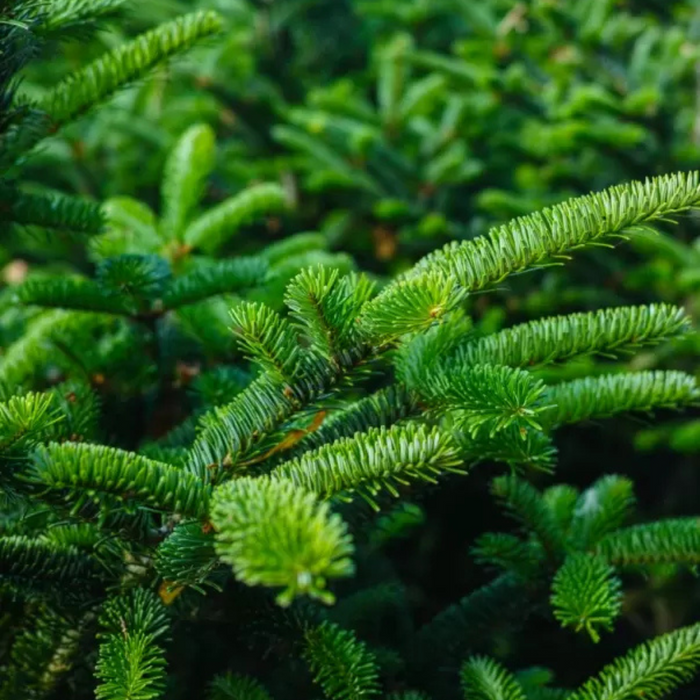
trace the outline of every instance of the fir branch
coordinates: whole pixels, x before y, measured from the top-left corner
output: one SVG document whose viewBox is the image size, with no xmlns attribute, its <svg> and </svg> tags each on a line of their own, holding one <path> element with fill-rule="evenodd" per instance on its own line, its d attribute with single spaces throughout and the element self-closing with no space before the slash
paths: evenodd
<svg viewBox="0 0 700 700">
<path fill-rule="evenodd" d="M 655 700 L 665 697 L 681 685 L 690 681 L 695 673 L 700 667 L 700 625 L 694 625 L 658 637 L 632 650 L 625 656 L 608 665 L 595 677 L 589 680 L 578 690 L 570 696 L 570 700 L 635 700 L 640 697 L 650 700 Z"/>
<path fill-rule="evenodd" d="M 21 449 L 29 445 L 37 434 L 44 433 L 63 417 L 55 410 L 52 394 L 28 393 L 23 396 L 13 396 L 6 402 L 0 403 L 0 452 L 4 452 L 10 449 Z"/>
<path fill-rule="evenodd" d="M 465 289 L 460 287 L 454 278 L 437 271 L 420 277 L 403 279 L 393 283 L 372 300 L 366 304 L 359 318 L 360 326 L 368 342 L 378 346 L 390 344 L 403 335 L 425 331 L 456 308 L 465 300 L 468 295 Z"/>
<path fill-rule="evenodd" d="M 460 674 L 462 689 L 466 700 L 527 700 L 524 691 L 514 676 L 494 660 L 484 657 L 472 657 L 462 666 Z"/>
<path fill-rule="evenodd" d="M 262 368 L 276 377 L 290 383 L 294 381 L 300 369 L 302 361 L 302 349 L 298 342 L 296 332 L 289 322 L 264 304 L 245 302 L 234 307 L 230 312 L 234 324 L 233 330 L 240 343 L 242 350 L 248 354 L 249 359 L 257 362 Z"/>
<path fill-rule="evenodd" d="M 199 302 L 216 295 L 237 293 L 241 294 L 262 285 L 269 276 L 269 266 L 263 257 L 242 257 L 215 261 L 198 267 L 194 270 L 173 280 L 166 290 L 162 300 L 164 308 L 173 309 Z"/>
<path fill-rule="evenodd" d="M 155 297 L 162 293 L 171 276 L 171 271 L 168 262 L 158 255 L 152 254 L 120 254 L 100 262 L 97 271 L 97 283 L 104 289 L 106 294 L 117 296 L 136 309 L 150 311 L 149 306 Z"/>
<path fill-rule="evenodd" d="M 599 627 L 610 631 L 616 617 L 620 614 L 622 597 L 621 584 L 614 571 L 602 557 L 579 553 L 568 556 L 555 575 L 552 585 L 551 601 L 555 618 L 565 627 L 571 627 L 577 632 L 585 629 L 594 642 L 599 642 Z"/>
<path fill-rule="evenodd" d="M 389 429 L 373 428 L 352 438 L 344 438 L 281 465 L 271 473 L 270 478 L 289 481 L 324 498 L 340 495 L 348 499 L 355 492 L 376 509 L 375 495 L 385 488 L 395 497 L 399 495 L 395 485 L 408 484 L 412 480 L 435 482 L 436 477 L 444 473 L 462 473 L 460 456 L 449 435 L 436 428 L 428 429 L 424 426 L 409 423 L 404 426 L 395 426 Z"/>
<path fill-rule="evenodd" d="M 358 344 L 356 319 L 361 308 L 373 293 L 373 285 L 367 277 L 352 273 L 341 277 L 338 270 L 320 266 L 316 266 L 301 271 L 287 286 L 285 301 L 291 315 L 310 340 L 312 347 L 326 359 L 338 365 L 345 365 L 351 363 Z"/>
<path fill-rule="evenodd" d="M 483 363 L 500 364 L 518 367 L 546 364 L 592 353 L 608 356 L 655 344 L 687 330 L 689 326 L 689 320 L 683 310 L 675 306 L 664 304 L 646 306 L 614 308 L 542 319 L 519 325 L 479 339 L 461 346 L 456 353 L 456 361 L 467 366 Z"/>
<path fill-rule="evenodd" d="M 496 284 L 511 274 L 565 258 L 570 252 L 587 246 L 606 244 L 612 239 L 622 238 L 656 221 L 664 220 L 693 208 L 700 202 L 700 174 L 692 172 L 667 175 L 609 188 L 601 192 L 579 197 L 512 221 L 491 231 L 488 235 L 463 242 L 453 242 L 425 257 L 402 278 L 386 287 L 363 311 L 362 323 L 371 339 L 389 339 L 430 324 L 430 309 L 434 310 L 433 318 L 458 304 L 466 295 Z M 423 310 L 422 323 L 416 321 L 417 308 Z"/>
<path fill-rule="evenodd" d="M 229 673 L 215 677 L 210 685 L 207 700 L 271 700 L 271 697 L 261 683 L 252 677 L 239 674 Z"/>
<path fill-rule="evenodd" d="M 588 245 L 606 242 L 608 238 L 620 238 L 655 221 L 661 221 L 693 208 L 700 202 L 700 173 L 675 173 L 614 186 L 598 192 L 571 199 L 535 213 L 520 217 L 491 231 L 488 236 L 461 243 L 452 243 L 422 259 L 409 273 L 411 277 L 425 274 L 429 270 L 437 269 L 455 276 L 461 285 L 473 292 L 500 281 L 512 273 L 545 263 L 553 257 L 566 257 L 569 252 Z"/>
<path fill-rule="evenodd" d="M 160 696 L 165 686 L 165 665 L 164 651 L 157 642 L 169 635 L 169 623 L 160 600 L 151 592 L 139 588 L 128 594 L 114 597 L 105 604 L 100 620 L 102 630 L 98 636 L 103 640 L 99 649 L 99 657 L 94 673 L 101 682 L 94 693 L 99 700 L 151 700 Z"/>
<path fill-rule="evenodd" d="M 397 379 L 411 390 L 419 393 L 426 384 L 431 373 L 444 361 L 450 356 L 459 344 L 469 338 L 473 330 L 471 319 L 464 314 L 453 312 L 437 324 L 433 326 L 423 333 L 419 333 L 402 340 L 393 355 L 393 361 L 396 373 Z"/>
<path fill-rule="evenodd" d="M 514 422 L 507 428 L 498 432 L 492 436 L 483 431 L 471 436 L 459 430 L 453 431 L 459 445 L 461 455 L 465 462 L 472 465 L 490 461 L 504 463 L 515 469 L 531 469 L 547 472 L 552 471 L 556 463 L 557 450 L 550 436 L 537 430 L 523 430 Z"/>
<path fill-rule="evenodd" d="M 544 383 L 536 379 L 528 372 L 517 368 L 491 365 L 477 365 L 456 369 L 446 363 L 437 367 L 427 377 L 419 391 L 430 406 L 453 412 L 457 420 L 473 437 L 483 431 L 491 436 L 512 426 L 540 428 L 539 415 L 548 408 L 543 401 L 546 389 Z"/>
<path fill-rule="evenodd" d="M 70 595 L 77 593 L 70 588 L 78 581 L 77 591 L 94 588 L 99 579 L 99 572 L 93 560 L 73 547 L 60 545 L 52 542 L 33 540 L 23 535 L 0 537 L 0 585 L 9 585 L 12 593 L 22 596 L 33 593 L 59 595 L 65 594 Z"/>
<path fill-rule="evenodd" d="M 647 412 L 657 409 L 677 409 L 684 406 L 697 404 L 700 397 L 700 391 L 693 376 L 677 371 L 643 371 L 635 373 L 625 373 L 584 378 L 558 384 L 547 389 L 546 401 L 554 407 L 545 416 L 545 422 L 551 429 L 563 424 L 608 417 L 616 414 L 630 412 Z"/>
<path fill-rule="evenodd" d="M 273 481 L 266 478 L 253 479 L 245 476 L 215 489 L 210 519 L 217 531 L 216 550 L 222 560 L 231 565 L 237 578 L 248 585 L 260 585 L 284 588 L 276 600 L 282 605 L 287 605 L 298 595 L 308 595 L 328 603 L 335 599 L 325 588 L 327 579 L 348 576 L 354 571 L 350 557 L 353 547 L 345 525 L 338 515 L 331 514 L 327 504 L 318 502 L 314 495 L 298 488 L 288 481 Z"/>
<path fill-rule="evenodd" d="M 330 700 L 361 700 L 375 696 L 379 693 L 377 665 L 373 655 L 361 641 L 357 640 L 353 633 L 326 621 L 318 627 L 309 629 L 305 635 L 305 643 L 304 656 L 314 676 L 314 681 L 321 686 L 326 697 Z"/>
<path fill-rule="evenodd" d="M 52 443 L 36 451 L 29 476 L 32 482 L 65 492 L 65 497 L 74 502 L 81 503 L 83 499 L 92 499 L 96 493 L 111 495 L 126 503 L 138 503 L 165 511 L 200 517 L 206 515 L 209 496 L 209 487 L 192 475 L 169 465 L 153 461 L 134 453 L 105 446 L 70 443 Z"/>
<path fill-rule="evenodd" d="M 188 586 L 203 593 L 205 584 L 218 589 L 218 583 L 212 575 L 220 565 L 214 547 L 214 535 L 198 522 L 191 522 L 178 525 L 173 531 L 156 549 L 155 568 L 168 586 Z"/>
<path fill-rule="evenodd" d="M 426 678 L 438 668 L 443 668 L 460 660 L 470 651 L 482 648 L 494 634 L 506 628 L 511 631 L 524 623 L 532 604 L 532 592 L 520 577 L 510 574 L 503 574 L 488 584 L 477 589 L 441 612 L 419 630 L 411 642 L 409 653 L 409 668 L 417 681 L 425 684 Z"/>
<path fill-rule="evenodd" d="M 92 280 L 78 277 L 61 277 L 59 278 L 36 278 L 27 280 L 17 289 L 16 298 L 20 303 L 47 308 L 54 308 L 79 311 L 90 311 L 108 314 L 128 315 L 135 314 L 137 310 L 129 297 L 111 294 L 102 287 Z"/>
<path fill-rule="evenodd" d="M 346 409 L 330 415 L 317 430 L 304 437 L 299 444 L 299 452 L 305 452 L 353 435 L 364 432 L 372 428 L 389 427 L 418 413 L 418 407 L 414 396 L 400 385 L 393 385 L 351 403 Z"/>
<path fill-rule="evenodd" d="M 571 524 L 577 508 L 581 507 L 582 524 L 591 518 L 591 523 L 595 523 L 599 510 L 594 506 L 598 506 L 597 500 L 590 503 L 591 507 L 587 508 L 580 499 L 579 490 L 568 484 L 557 484 L 546 489 L 543 493 L 544 502 L 551 511 L 562 532 L 570 534 Z M 603 481 L 608 477 L 604 477 L 600 480 Z M 604 517 L 601 522 L 606 522 Z M 614 514 L 612 520 L 616 520 Z M 595 485 L 591 488 L 595 489 Z"/>
<path fill-rule="evenodd" d="M 700 563 L 700 518 L 689 518 L 668 519 L 629 527 L 609 533 L 595 545 L 594 551 L 615 566 L 641 566 L 659 563 L 674 563 L 694 566 Z"/>
<path fill-rule="evenodd" d="M 52 403 L 60 419 L 48 426 L 46 430 L 42 435 L 43 439 L 58 442 L 64 440 L 69 440 L 77 442 L 86 441 L 94 437 L 98 431 L 101 404 L 98 395 L 86 381 L 81 379 L 64 382 L 54 387 L 48 392 L 52 399 Z"/>
<path fill-rule="evenodd" d="M 216 478 L 216 468 L 233 467 L 267 434 L 283 421 L 291 416 L 298 406 L 297 402 L 285 390 L 288 384 L 264 373 L 229 404 L 215 408 L 202 418 L 197 438 L 191 450 L 187 469 L 202 478 L 206 478 L 207 473 L 211 473 L 212 478 Z"/>
<path fill-rule="evenodd" d="M 183 235 L 184 242 L 191 248 L 199 248 L 209 253 L 214 252 L 239 230 L 241 226 L 252 221 L 262 215 L 282 211 L 288 206 L 285 192 L 278 184 L 265 183 L 251 186 L 234 196 L 215 206 L 190 223 Z"/>
<path fill-rule="evenodd" d="M 531 578 L 533 573 L 541 563 L 541 550 L 516 536 L 509 533 L 491 533 L 487 532 L 478 537 L 471 551 L 474 558 L 478 563 L 500 569 L 500 573 L 510 573 L 527 578 Z"/>
<path fill-rule="evenodd" d="M 119 89 L 143 76 L 152 68 L 166 58 L 176 55 L 221 29 L 221 19 L 215 12 L 203 11 L 183 16 L 164 24 L 105 54 L 84 68 L 72 74 L 52 90 L 42 104 L 42 109 L 50 115 L 55 130 L 84 113 L 90 108 Z"/>
<path fill-rule="evenodd" d="M 564 546 L 563 534 L 552 512 L 540 493 L 528 482 L 514 475 L 495 478 L 492 484 L 491 491 L 504 506 L 512 517 L 523 525 L 527 533 L 533 533 L 542 545 L 550 557 L 556 557 L 563 552 Z"/>
<path fill-rule="evenodd" d="M 104 216 L 99 205 L 86 199 L 59 194 L 39 194 L 19 192 L 12 198 L 12 205 L 8 220 L 20 226 L 37 226 L 43 229 L 48 229 L 86 235 L 98 234 L 102 231 L 104 224 Z"/>
<path fill-rule="evenodd" d="M 42 4 L 41 9 L 41 22 L 38 28 L 39 34 L 46 35 L 60 33 L 63 37 L 67 32 L 78 30 L 82 35 L 88 29 L 93 28 L 97 20 L 117 15 L 124 5 L 126 0 L 53 0 Z"/>
<path fill-rule="evenodd" d="M 570 538 L 580 549 L 588 549 L 595 545 L 601 538 L 613 532 L 623 525 L 630 516 L 635 504 L 632 482 L 627 478 L 615 475 L 606 475 L 581 494 L 576 503 L 570 526 Z"/>
<path fill-rule="evenodd" d="M 164 175 L 161 188 L 161 220 L 159 229 L 162 236 L 167 240 L 177 239 L 185 226 L 192 213 L 199 203 L 204 193 L 206 182 L 215 164 L 215 133 L 208 124 L 194 124 L 182 134 L 171 151 L 164 167 Z"/>
</svg>

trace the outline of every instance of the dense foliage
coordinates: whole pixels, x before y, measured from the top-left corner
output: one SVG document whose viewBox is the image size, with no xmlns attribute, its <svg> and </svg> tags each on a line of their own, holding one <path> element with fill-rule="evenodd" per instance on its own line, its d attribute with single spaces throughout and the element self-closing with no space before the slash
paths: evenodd
<svg viewBox="0 0 700 700">
<path fill-rule="evenodd" d="M 106 700 L 165 698 L 391 700 L 619 700 L 694 696 L 700 688 L 700 608 L 694 572 L 700 558 L 694 455 L 700 450 L 697 316 L 700 258 L 692 239 L 700 201 L 697 30 L 700 12 L 693 2 L 394 0 L 236 1 L 4 0 L 0 20 L 0 253 L 2 265 L 0 328 L 0 698 L 95 697 Z"/>
</svg>

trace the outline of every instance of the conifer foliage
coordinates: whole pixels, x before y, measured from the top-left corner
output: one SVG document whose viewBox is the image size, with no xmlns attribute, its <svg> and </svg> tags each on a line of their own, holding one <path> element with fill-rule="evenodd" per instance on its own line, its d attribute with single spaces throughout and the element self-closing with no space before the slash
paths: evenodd
<svg viewBox="0 0 700 700">
<path fill-rule="evenodd" d="M 637 514 L 633 482 L 625 475 L 601 474 L 587 489 L 540 483 L 569 478 L 556 452 L 561 428 L 616 417 L 685 409 L 700 403 L 700 388 L 693 374 L 613 362 L 686 335 L 693 323 L 682 307 L 662 302 L 542 317 L 495 331 L 472 321 L 475 297 L 517 274 L 562 263 L 580 251 L 633 240 L 700 207 L 700 172 L 680 172 L 622 184 L 515 218 L 482 236 L 448 243 L 389 281 L 358 272 L 349 257 L 329 250 L 325 236 L 302 232 L 266 246 L 235 245 L 262 217 L 285 214 L 293 203 L 279 181 L 255 182 L 212 203 L 207 195 L 217 166 L 217 135 L 207 123 L 194 123 L 177 138 L 164 162 L 157 207 L 124 194 L 99 203 L 25 187 L 24 168 L 36 145 L 160 63 L 221 30 L 222 20 L 210 10 L 175 18 L 106 53 L 56 85 L 40 103 L 17 98 L 16 73 L 54 35 L 93 28 L 122 7 L 119 1 L 30 4 L 14 0 L 0 20 L 1 40 L 16 51 L 0 62 L 2 162 L 7 164 L 0 191 L 9 251 L 36 250 L 33 235 L 69 241 L 73 254 L 32 269 L 26 278 L 2 291 L 0 379 L 0 667 L 0 697 L 91 696 L 106 700 L 148 700 L 161 697 L 251 698 L 325 697 L 331 700 L 450 697 L 484 700 L 664 698 L 700 671 L 700 633 L 696 624 L 679 628 L 638 645 L 570 690 L 558 687 L 547 669 L 512 669 L 492 642 L 502 625 L 514 630 L 533 619 L 583 643 L 598 643 L 620 623 L 627 593 L 642 576 L 678 577 L 700 563 L 700 530 L 696 516 L 645 521 Z M 483 532 L 471 549 L 472 560 L 495 574 L 493 579 L 416 628 L 409 612 L 411 596 L 380 557 L 382 548 L 425 526 L 423 511 L 411 502 L 465 479 L 489 478 L 490 494 L 514 526 L 507 532 Z M 380 99 L 383 120 L 398 125 L 419 95 L 396 102 L 387 72 Z M 204 653 L 187 669 L 173 668 L 168 656 L 193 636 L 206 640 Z M 221 659 L 218 646 L 234 637 L 240 658 Z"/>
</svg>

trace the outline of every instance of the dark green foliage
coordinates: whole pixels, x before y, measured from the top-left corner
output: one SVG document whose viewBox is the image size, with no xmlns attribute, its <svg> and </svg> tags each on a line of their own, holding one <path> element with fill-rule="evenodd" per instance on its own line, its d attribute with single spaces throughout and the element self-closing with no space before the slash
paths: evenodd
<svg viewBox="0 0 700 700">
<path fill-rule="evenodd" d="M 573 627 L 577 631 L 584 629 L 590 634 L 594 641 L 598 641 L 599 637 L 596 626 L 611 629 L 615 618 L 619 615 L 621 604 L 620 582 L 614 575 L 614 570 L 600 557 L 581 554 L 568 557 L 565 563 L 559 570 L 554 578 L 551 599 L 555 617 L 565 626 Z"/>
<path fill-rule="evenodd" d="M 332 624 L 325 623 L 321 626 L 306 631 L 304 656 L 308 663 L 315 680 L 322 688 L 326 696 L 332 700 L 360 700 L 378 695 L 377 677 L 378 673 L 376 663 L 372 655 L 362 642 L 358 641 L 352 633 Z"/>
<path fill-rule="evenodd" d="M 689 0 L 580 3 L 424 0 L 200 1 L 6 0 L 0 14 L 0 698 L 283 700 L 290 698 L 441 700 L 482 700 L 633 700 L 697 693 L 697 568 L 700 549 L 694 462 L 697 384 L 698 249 L 690 240 L 700 202 L 697 108 L 697 8 Z M 636 443 L 666 453 L 643 456 L 628 438 L 645 421 Z"/>
<path fill-rule="evenodd" d="M 96 698 L 121 698 L 132 700 L 147 700 L 160 694 L 164 684 L 164 656 L 158 642 L 168 634 L 167 617 L 161 603 L 154 594 L 140 588 L 131 594 L 112 598 L 105 604 L 100 619 L 101 633 L 100 657 L 95 670 L 96 677 L 101 681 L 96 690 Z"/>
</svg>

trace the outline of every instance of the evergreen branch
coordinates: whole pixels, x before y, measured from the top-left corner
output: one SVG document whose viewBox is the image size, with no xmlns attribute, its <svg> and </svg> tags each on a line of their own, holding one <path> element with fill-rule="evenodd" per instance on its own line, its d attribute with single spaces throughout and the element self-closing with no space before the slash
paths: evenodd
<svg viewBox="0 0 700 700">
<path fill-rule="evenodd" d="M 39 306 L 45 308 L 54 308 L 81 311 L 90 311 L 108 314 L 130 315 L 136 313 L 136 309 L 128 297 L 111 294 L 93 280 L 75 277 L 59 277 L 61 278 L 29 279 L 18 287 L 16 294 L 17 300 L 24 304 Z"/>
<path fill-rule="evenodd" d="M 550 557 L 555 557 L 563 552 L 564 544 L 563 534 L 551 510 L 540 493 L 528 482 L 514 475 L 495 478 L 492 484 L 492 492 L 504 506 L 512 517 L 521 523 L 528 534 L 533 532 Z"/>
<path fill-rule="evenodd" d="M 100 233 L 104 225 L 104 216 L 99 205 L 86 199 L 57 194 L 38 194 L 19 192 L 12 198 L 11 211 L 7 220 L 23 226 L 36 226 L 46 229 L 89 235 Z"/>
<path fill-rule="evenodd" d="M 214 409 L 202 418 L 197 438 L 191 450 L 187 469 L 202 478 L 206 478 L 207 473 L 219 466 L 234 466 L 267 434 L 283 421 L 291 416 L 298 406 L 291 396 L 285 390 L 288 384 L 264 373 L 228 404 Z"/>
<path fill-rule="evenodd" d="M 55 129 L 74 119 L 102 100 L 121 88 L 145 75 L 149 70 L 166 58 L 176 55 L 189 48 L 203 38 L 219 31 L 222 23 L 220 18 L 215 12 L 203 11 L 183 16 L 161 25 L 112 51 L 105 54 L 84 68 L 70 75 L 49 93 L 42 105 L 42 109 L 50 115 Z"/>
<path fill-rule="evenodd" d="M 305 635 L 305 643 L 304 656 L 316 681 L 322 688 L 325 696 L 330 700 L 362 700 L 379 694 L 378 669 L 374 656 L 361 641 L 357 640 L 354 634 L 331 623 L 325 622 L 319 626 L 308 630 Z"/>
<path fill-rule="evenodd" d="M 314 349 L 320 352 L 323 357 L 340 365 L 352 362 L 352 352 L 358 344 L 356 319 L 363 305 L 373 295 L 373 285 L 367 277 L 351 274 L 341 277 L 338 270 L 326 267 L 319 266 L 302 270 L 287 286 L 285 302 L 292 316 L 308 337 Z M 350 357 L 342 358 L 349 353 Z"/>
<path fill-rule="evenodd" d="M 229 673 L 215 677 L 210 685 L 207 700 L 271 700 L 271 697 L 265 688 L 255 679 L 251 677 L 238 674 Z"/>
<path fill-rule="evenodd" d="M 169 586 L 188 586 L 203 592 L 203 585 L 218 587 L 211 575 L 219 565 L 214 547 L 214 535 L 197 522 L 179 524 L 173 531 L 157 548 L 155 559 L 156 570 Z"/>
<path fill-rule="evenodd" d="M 618 566 L 629 566 L 650 565 L 658 563 L 674 563 L 694 566 L 700 563 L 700 520 L 696 518 L 687 518 L 669 519 L 628 527 L 608 534 L 595 545 L 594 551 L 612 564 Z"/>
<path fill-rule="evenodd" d="M 41 13 L 41 22 L 38 30 L 42 35 L 60 32 L 62 36 L 70 30 L 78 30 L 82 32 L 93 26 L 96 20 L 117 14 L 125 4 L 125 0 L 54 0 L 50 2 L 42 4 Z"/>
<path fill-rule="evenodd" d="M 221 246 L 245 224 L 251 222 L 260 216 L 284 210 L 287 206 L 287 200 L 284 190 L 278 185 L 271 182 L 251 186 L 234 196 L 215 206 L 189 224 L 183 235 L 184 242 L 192 248 L 200 248 L 211 254 Z"/>
<path fill-rule="evenodd" d="M 276 377 L 289 383 L 293 382 L 300 368 L 302 360 L 302 349 L 298 342 L 296 332 L 289 322 L 272 309 L 262 304 L 251 302 L 244 302 L 231 309 L 231 316 L 234 324 L 233 330 L 240 343 L 242 350 L 248 354 L 249 359 L 257 362 L 262 368 Z"/>
<path fill-rule="evenodd" d="M 635 700 L 643 696 L 647 700 L 655 700 L 665 697 L 682 684 L 689 682 L 700 667 L 700 625 L 694 625 L 663 635 L 635 648 L 625 656 L 608 665 L 595 677 L 589 680 L 578 690 L 570 696 L 570 700 Z"/>
<path fill-rule="evenodd" d="M 416 303 L 423 304 L 417 308 L 438 310 L 436 315 L 458 303 L 464 296 L 499 283 L 509 275 L 564 258 L 571 252 L 587 246 L 605 244 L 612 239 L 624 237 L 640 228 L 696 207 L 700 200 L 700 174 L 693 172 L 671 174 L 609 188 L 601 192 L 579 197 L 516 219 L 492 230 L 489 235 L 462 242 L 453 242 L 423 258 L 405 277 L 389 285 L 364 308 L 362 322 L 372 339 L 391 338 L 430 324 L 424 315 L 422 326 L 415 321 Z M 430 306 L 425 305 L 426 293 L 417 294 L 423 285 L 431 289 Z"/>
<path fill-rule="evenodd" d="M 562 532 L 569 533 L 576 509 L 581 505 L 579 490 L 568 484 L 557 484 L 546 489 L 543 493 L 543 497 L 545 502 L 552 513 Z M 597 514 L 597 510 L 593 508 L 589 510 L 582 506 L 582 515 L 586 520 L 588 511 L 592 517 Z M 600 481 L 604 481 L 607 477 L 603 477 Z M 591 521 L 595 522 L 595 516 Z"/>
<path fill-rule="evenodd" d="M 263 257 L 242 257 L 211 262 L 175 279 L 166 290 L 162 300 L 163 306 L 168 310 L 199 302 L 215 295 L 236 293 L 240 294 L 259 286 L 268 278 L 269 266 Z"/>
<path fill-rule="evenodd" d="M 271 473 L 271 479 L 288 480 L 324 499 L 340 495 L 347 498 L 356 493 L 377 509 L 374 498 L 380 490 L 386 489 L 395 497 L 399 495 L 395 484 L 408 484 L 412 479 L 436 483 L 436 477 L 446 472 L 462 473 L 460 456 L 449 435 L 436 428 L 428 429 L 423 425 L 409 424 L 389 428 L 372 428 L 351 438 L 344 438 L 282 464 Z"/>
<path fill-rule="evenodd" d="M 577 632 L 585 629 L 595 643 L 600 639 L 598 628 L 610 630 L 616 617 L 620 614 L 622 597 L 620 579 L 602 557 L 579 553 L 568 556 L 555 575 L 552 585 L 551 601 L 555 618 L 565 627 L 571 627 Z"/>
<path fill-rule="evenodd" d="M 419 391 L 430 405 L 439 409 L 453 411 L 455 416 L 471 435 L 476 435 L 483 430 L 491 436 L 514 425 L 540 428 L 538 415 L 547 409 L 542 400 L 546 390 L 544 383 L 536 379 L 527 371 L 506 366 L 484 365 L 464 366 L 456 370 L 449 363 L 437 366 L 429 375 Z"/>
<path fill-rule="evenodd" d="M 29 393 L 23 396 L 13 396 L 6 402 L 0 403 L 0 452 L 4 452 L 12 448 L 17 449 L 22 449 L 30 444 L 34 436 L 47 430 L 63 417 L 55 410 L 53 397 L 51 394 Z"/>
<path fill-rule="evenodd" d="M 288 481 L 274 481 L 264 478 L 254 479 L 243 477 L 218 487 L 214 493 L 211 515 L 212 522 L 217 531 L 216 550 L 222 560 L 231 565 L 237 578 L 248 585 L 260 585 L 285 588 L 276 598 L 281 605 L 288 605 L 298 595 L 308 595 L 326 602 L 333 602 L 333 595 L 325 589 L 327 579 L 348 576 L 354 571 L 350 557 L 353 547 L 345 525 L 337 514 L 331 514 L 328 504 L 318 502 L 315 496 L 298 488 Z"/>
<path fill-rule="evenodd" d="M 635 503 L 635 499 L 633 491 L 633 483 L 627 478 L 615 475 L 606 475 L 581 494 L 576 503 L 570 527 L 570 537 L 577 547 L 586 550 L 592 547 L 603 537 L 613 532 L 623 525 L 630 515 Z"/>
<path fill-rule="evenodd" d="M 42 593 L 47 592 L 60 595 L 64 592 L 70 593 L 76 581 L 87 588 L 94 586 L 98 579 L 98 572 L 93 560 L 73 547 L 66 547 L 47 541 L 32 540 L 27 537 L 19 535 L 0 537 L 0 585 L 9 585 L 12 591 L 21 596 L 31 592 Z"/>
<path fill-rule="evenodd" d="M 513 327 L 468 343 L 459 348 L 456 354 L 457 361 L 468 366 L 484 363 L 500 364 L 518 367 L 546 364 L 570 359 L 576 356 L 595 353 L 608 356 L 658 343 L 689 328 L 689 319 L 680 307 L 663 304 L 646 306 L 613 308 L 541 319 Z"/>
<path fill-rule="evenodd" d="M 683 406 L 696 404 L 700 398 L 700 391 L 693 376 L 677 371 L 643 371 L 634 373 L 625 373 L 582 378 L 549 387 L 546 394 L 547 403 L 554 407 L 545 415 L 545 422 L 551 429 L 563 424 L 608 417 L 616 414 L 635 411 L 648 412 L 657 409 L 677 409 Z"/>
<path fill-rule="evenodd" d="M 101 261 L 97 270 L 97 282 L 107 293 L 125 300 L 125 304 L 129 304 L 135 308 L 149 311 L 149 305 L 156 296 L 162 294 L 165 286 L 171 277 L 171 270 L 166 260 L 155 254 L 121 254 Z"/>
<path fill-rule="evenodd" d="M 471 650 L 482 648 L 494 634 L 506 628 L 511 631 L 524 623 L 532 603 L 531 592 L 520 577 L 505 573 L 488 584 L 477 589 L 441 612 L 419 630 L 411 644 L 409 662 L 416 679 L 424 683 L 426 674 L 434 673 L 435 669 L 460 660 Z"/>
<path fill-rule="evenodd" d="M 165 164 L 161 192 L 161 212 L 160 233 L 167 240 L 177 239 L 184 228 L 190 216 L 199 203 L 204 193 L 207 180 L 215 164 L 215 133 L 208 124 L 194 124 L 182 134 L 171 151 Z"/>
<path fill-rule="evenodd" d="M 532 667 L 516 674 L 517 679 L 524 689 L 527 700 L 566 700 L 571 692 L 570 690 L 549 686 L 554 679 L 554 675 L 548 668 Z"/>
<path fill-rule="evenodd" d="M 419 412 L 415 397 L 400 385 L 392 385 L 352 403 L 345 409 L 333 414 L 326 418 L 320 428 L 304 437 L 299 444 L 299 450 L 305 452 L 356 434 L 365 432 L 372 428 L 389 427 Z"/>
<path fill-rule="evenodd" d="M 292 384 L 266 373 L 257 379 L 228 405 L 216 408 L 202 419 L 199 435 L 192 449 L 188 468 L 201 476 L 207 470 L 216 467 L 233 467 L 239 463 L 240 459 L 273 430 L 299 410 L 326 395 L 355 367 L 360 365 L 364 359 L 359 347 L 358 352 L 353 354 L 353 364 L 340 366 L 327 363 L 318 355 L 307 353 L 301 357 L 303 363 Z"/>
<path fill-rule="evenodd" d="M 410 271 L 409 276 L 423 275 L 430 270 L 438 269 L 455 277 L 460 285 L 473 292 L 500 281 L 510 274 L 545 263 L 553 257 L 565 257 L 570 252 L 589 245 L 605 242 L 608 238 L 623 237 L 638 228 L 692 209 L 700 202 L 700 172 L 670 174 L 610 187 L 600 192 L 577 197 L 516 219 L 492 230 L 487 236 L 460 243 L 451 243 L 425 257 Z"/>
<path fill-rule="evenodd" d="M 491 436 L 485 432 L 480 432 L 476 435 L 471 436 L 460 431 L 453 431 L 458 441 L 461 455 L 465 462 L 474 465 L 487 461 L 504 463 L 515 469 L 525 468 L 548 472 L 552 470 L 556 462 L 557 450 L 549 436 L 537 430 L 523 430 L 515 423 Z"/>
<path fill-rule="evenodd" d="M 207 511 L 210 488 L 193 475 L 168 465 L 150 460 L 137 454 L 105 446 L 73 443 L 51 443 L 36 451 L 29 476 L 32 482 L 44 485 L 55 490 L 66 490 L 66 498 L 75 499 L 80 503 L 84 498 L 93 498 L 95 493 L 109 494 L 126 503 L 134 502 L 169 512 L 174 512 L 195 517 L 203 517 Z"/>
<path fill-rule="evenodd" d="M 87 441 L 94 437 L 97 431 L 101 404 L 97 395 L 85 380 L 71 380 L 60 384 L 52 388 L 49 393 L 59 419 L 49 425 L 42 435 L 42 439 L 58 442 L 65 440 L 70 440 L 76 442 Z"/>
<path fill-rule="evenodd" d="M 530 542 L 526 542 L 516 536 L 509 533 L 494 533 L 486 532 L 477 538 L 476 542 L 471 551 L 473 557 L 478 563 L 500 569 L 500 573 L 510 573 L 531 579 L 533 573 L 541 564 L 541 551 Z"/>
<path fill-rule="evenodd" d="M 365 305 L 359 319 L 361 329 L 368 342 L 377 345 L 385 345 L 393 342 L 403 335 L 425 331 L 460 305 L 468 295 L 465 289 L 460 288 L 455 279 L 438 271 L 420 277 L 404 279 L 391 284 L 376 297 Z"/>
<path fill-rule="evenodd" d="M 424 511 L 418 506 L 410 502 L 400 501 L 386 512 L 378 517 L 369 535 L 368 540 L 371 548 L 378 549 L 395 540 L 403 538 L 425 523 L 426 516 Z"/>
<path fill-rule="evenodd" d="M 408 387 L 411 391 L 420 392 L 428 382 L 432 372 L 445 360 L 450 356 L 459 344 L 469 337 L 472 332 L 472 320 L 464 314 L 453 312 L 439 323 L 434 325 L 425 332 L 414 335 L 402 340 L 393 355 L 393 361 L 396 373 L 397 379 Z"/>
<path fill-rule="evenodd" d="M 165 687 L 165 665 L 164 651 L 157 643 L 169 634 L 169 623 L 162 604 L 154 594 L 139 587 L 129 594 L 114 597 L 105 604 L 100 620 L 102 630 L 98 636 L 103 640 L 99 649 L 99 656 L 95 671 L 96 676 L 101 682 L 94 693 L 99 700 L 151 700 L 160 696 Z"/>
<path fill-rule="evenodd" d="M 462 689 L 466 700 L 527 700 L 524 691 L 514 676 L 494 660 L 484 657 L 473 657 L 462 665 L 460 676 Z"/>
</svg>

